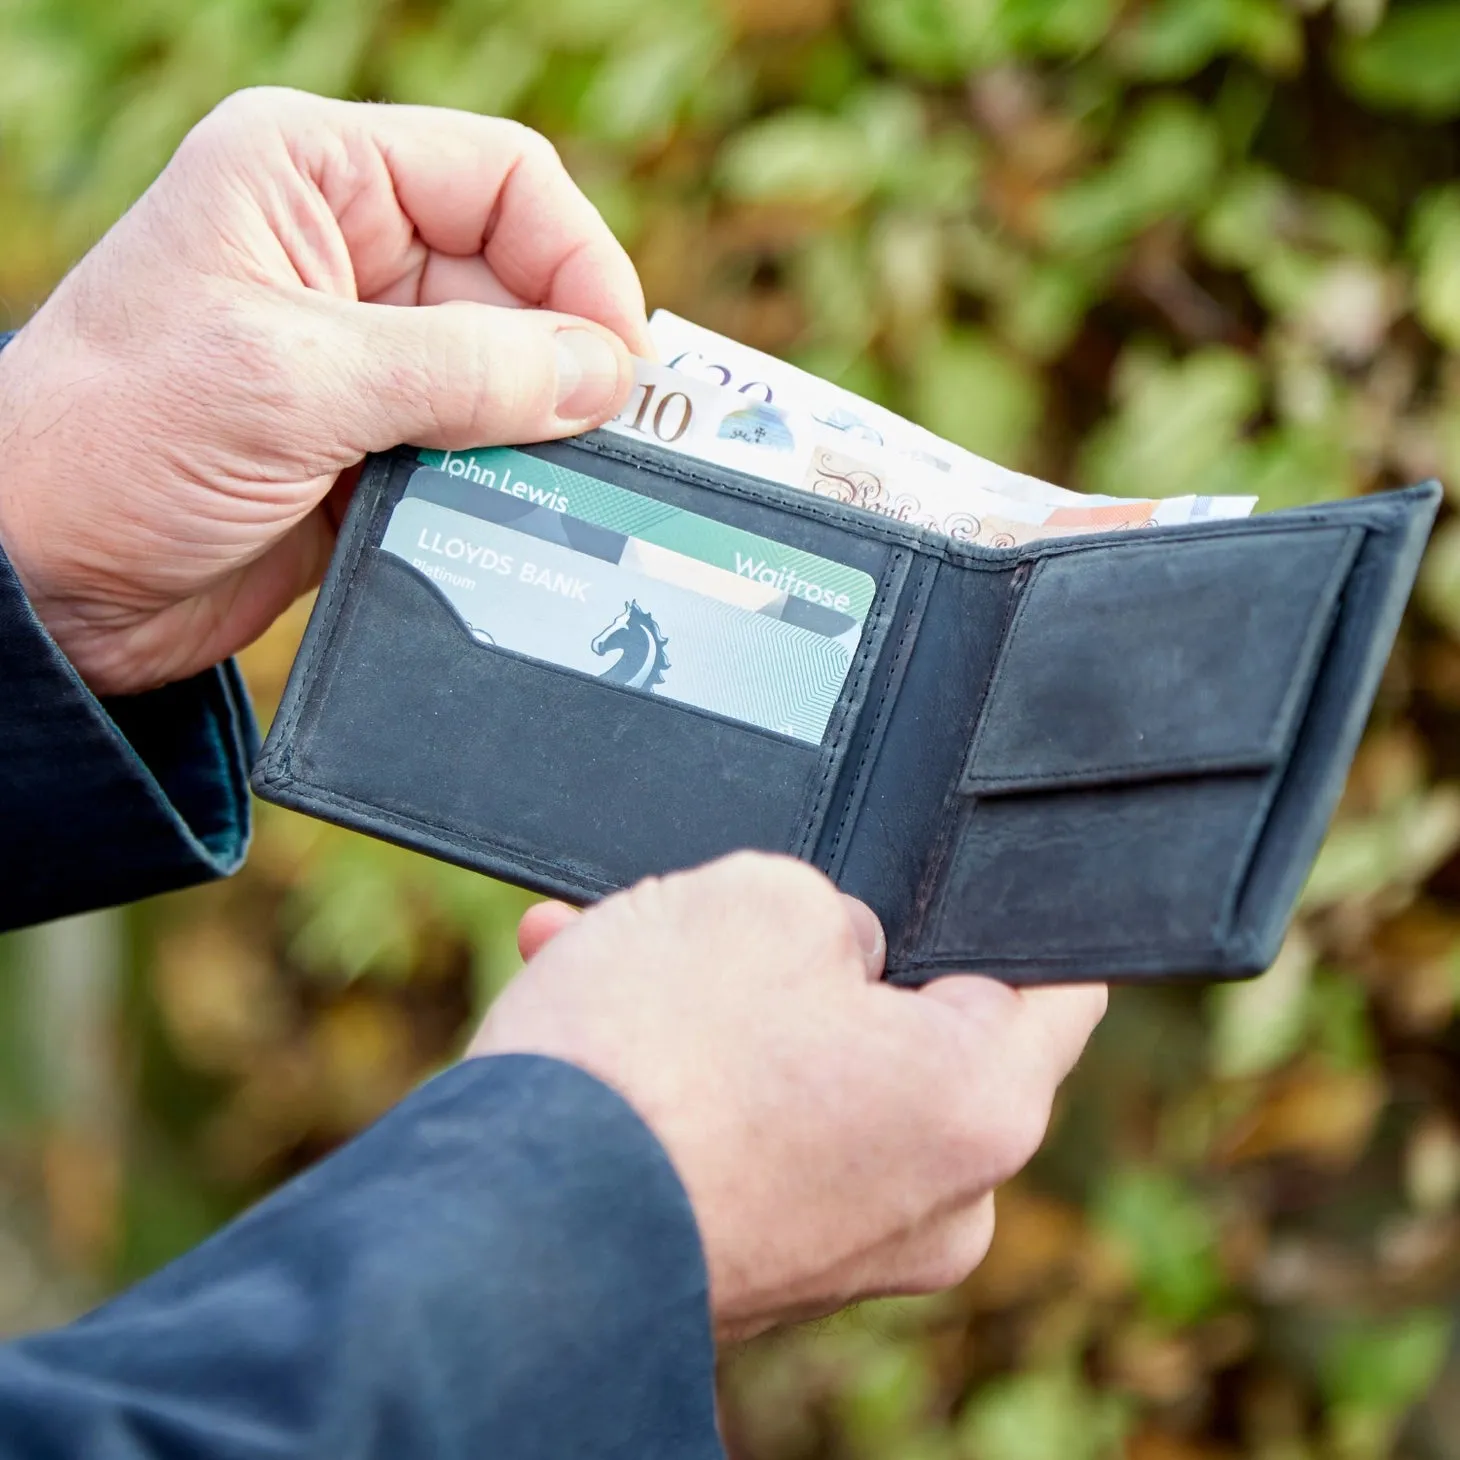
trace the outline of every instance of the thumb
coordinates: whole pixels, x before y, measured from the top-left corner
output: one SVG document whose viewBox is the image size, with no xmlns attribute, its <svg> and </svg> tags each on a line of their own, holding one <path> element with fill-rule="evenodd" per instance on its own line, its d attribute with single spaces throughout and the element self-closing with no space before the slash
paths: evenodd
<svg viewBox="0 0 1460 1460">
<path fill-rule="evenodd" d="M 990 1044 L 1008 1058 L 1038 1069 L 1057 1084 L 1068 1075 L 1105 1012 L 1108 992 L 1102 984 L 1084 984 L 1017 989 L 983 976 L 955 975 L 938 979 L 919 990 L 919 997 L 945 1005 L 967 1021 L 980 1043 Z"/>
<path fill-rule="evenodd" d="M 633 382 L 633 362 L 626 346 L 613 332 L 579 317 L 541 310 L 490 306 L 465 301 L 410 307 L 342 303 L 337 321 L 344 334 L 341 357 L 350 360 L 354 386 L 347 401 L 333 401 L 338 429 L 350 438 L 340 444 L 361 454 L 407 444 L 443 449 L 535 442 L 575 434 L 601 424 L 623 407 Z"/>
<path fill-rule="evenodd" d="M 519 922 L 517 938 L 519 952 L 524 962 L 529 962 L 560 933 L 577 921 L 581 915 L 579 910 L 558 901 L 544 901 L 529 907 Z"/>
</svg>

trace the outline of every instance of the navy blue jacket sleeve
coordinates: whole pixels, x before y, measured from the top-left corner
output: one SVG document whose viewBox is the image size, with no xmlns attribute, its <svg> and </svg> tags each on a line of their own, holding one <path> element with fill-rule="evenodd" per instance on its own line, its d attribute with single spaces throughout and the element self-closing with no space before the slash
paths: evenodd
<svg viewBox="0 0 1460 1460">
<path fill-rule="evenodd" d="M 0 931 L 181 887 L 236 871 L 246 849 L 251 825 L 246 773 L 257 750 L 256 728 L 237 670 L 231 663 L 152 693 L 101 701 L 92 695 L 39 622 L 0 546 Z"/>
<path fill-rule="evenodd" d="M 617 1095 L 574 1066 L 520 1054 L 468 1062 L 433 1080 L 359 1138 L 173 1265 L 73 1326 L 0 1348 L 0 1457 L 7 1460 L 468 1460 L 718 1460 L 723 1454 L 716 1430 L 707 1281 L 694 1218 L 678 1179 L 656 1139 Z"/>
</svg>

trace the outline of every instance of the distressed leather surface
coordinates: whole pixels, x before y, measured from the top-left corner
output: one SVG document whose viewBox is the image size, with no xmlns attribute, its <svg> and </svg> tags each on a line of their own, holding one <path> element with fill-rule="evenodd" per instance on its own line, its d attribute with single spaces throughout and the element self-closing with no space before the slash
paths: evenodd
<svg viewBox="0 0 1460 1460">
<path fill-rule="evenodd" d="M 369 462 L 253 783 L 258 795 L 579 903 L 635 881 L 748 845 L 810 860 L 879 912 L 889 935 L 889 977 L 908 984 L 967 967 L 1019 982 L 1249 976 L 1271 962 L 1341 791 L 1439 503 L 1437 485 L 1232 522 L 1030 544 L 1015 550 L 974 549 L 874 514 L 613 438 L 593 436 L 528 449 L 536 455 L 868 572 L 880 590 L 835 716 L 819 749 L 474 643 L 427 581 L 377 547 L 415 458 L 405 450 Z"/>
</svg>

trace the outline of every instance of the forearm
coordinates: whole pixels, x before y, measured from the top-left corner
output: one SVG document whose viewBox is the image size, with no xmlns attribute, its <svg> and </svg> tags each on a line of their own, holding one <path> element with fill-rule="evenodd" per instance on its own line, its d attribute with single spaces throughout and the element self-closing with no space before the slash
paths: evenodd
<svg viewBox="0 0 1460 1460">
<path fill-rule="evenodd" d="M 57 1460 L 102 1454 L 122 1460 L 305 1460 L 395 1460 L 399 1457 L 624 1460 L 708 1460 L 721 1454 L 714 1421 L 713 1358 L 705 1270 L 689 1202 L 659 1144 L 619 1096 L 572 1066 L 530 1055 L 471 1061 L 430 1083 L 370 1131 L 162 1273 L 72 1327 L 0 1349 L 0 1458 Z"/>
</svg>

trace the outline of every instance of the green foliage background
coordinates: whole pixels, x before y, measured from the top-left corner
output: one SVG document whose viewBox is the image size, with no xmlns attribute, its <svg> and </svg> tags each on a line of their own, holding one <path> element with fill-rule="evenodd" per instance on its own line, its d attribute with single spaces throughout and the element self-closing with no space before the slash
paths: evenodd
<svg viewBox="0 0 1460 1460">
<path fill-rule="evenodd" d="M 979 451 L 1072 485 L 1128 494 L 1255 490 L 1270 509 L 1434 475 L 1460 481 L 1460 3 L 1366 0 L 92 0 L 0 2 L 0 305 L 16 322 L 149 181 L 189 125 L 229 90 L 258 82 L 515 114 L 546 131 L 637 258 L 650 300 L 845 381 Z M 723 1414 L 734 1453 L 749 1460 L 880 1457 L 890 1460 L 1355 1460 L 1460 1456 L 1460 1371 L 1449 1360 L 1460 1251 L 1460 518 L 1443 521 L 1345 803 L 1277 968 L 1254 985 L 1208 992 L 1124 992 L 1059 1110 L 1049 1151 L 1004 1197 L 1000 1239 L 983 1271 L 946 1299 L 881 1305 L 728 1357 Z M 236 882 L 0 942 L 0 1324 L 13 1330 L 60 1317 L 157 1263 L 346 1135 L 449 1055 L 472 1013 L 512 969 L 511 929 L 525 899 L 509 889 L 265 808 L 253 864 Z M 266 715 L 304 619 L 296 611 L 246 657 Z"/>
</svg>

